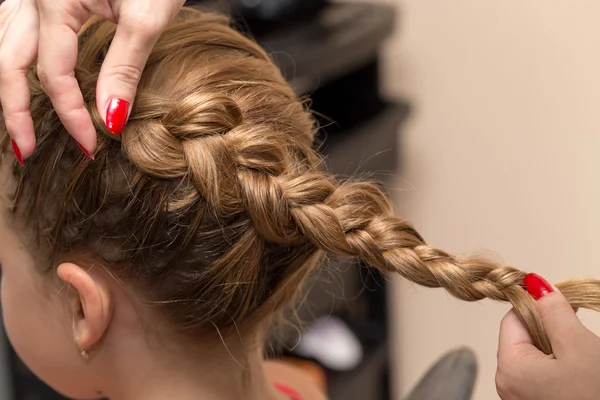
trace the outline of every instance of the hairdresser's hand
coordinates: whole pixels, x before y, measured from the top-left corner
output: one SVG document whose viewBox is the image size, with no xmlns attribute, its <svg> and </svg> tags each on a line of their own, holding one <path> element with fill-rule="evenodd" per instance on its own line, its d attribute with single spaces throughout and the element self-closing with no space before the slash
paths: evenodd
<svg viewBox="0 0 600 400">
<path fill-rule="evenodd" d="M 97 90 L 97 107 L 101 116 L 106 117 L 107 127 L 114 133 L 119 133 L 122 129 L 133 101 L 141 74 L 152 48 L 161 34 L 183 5 L 184 0 L 8 0 L 0 7 L 7 11 L 0 12 L 0 99 L 8 132 L 16 145 L 15 151 L 24 159 L 31 155 L 35 146 L 34 128 L 29 109 L 29 93 L 26 75 L 29 67 L 37 61 L 39 78 L 65 128 L 92 155 L 96 147 L 96 134 L 90 116 L 84 107 L 82 95 L 74 75 L 78 48 L 77 34 L 90 15 L 95 14 L 118 24 L 116 34 L 101 68 Z"/>
<path fill-rule="evenodd" d="M 540 298 L 537 302 L 543 322 L 554 352 L 553 356 L 548 356 L 537 350 L 525 328 L 513 311 L 509 312 L 503 320 L 500 331 L 496 384 L 498 393 L 503 400 L 597 400 L 600 395 L 600 338 L 584 327 L 563 295 L 542 279 L 530 275 L 526 285 L 529 291 L 535 298 Z"/>
</svg>

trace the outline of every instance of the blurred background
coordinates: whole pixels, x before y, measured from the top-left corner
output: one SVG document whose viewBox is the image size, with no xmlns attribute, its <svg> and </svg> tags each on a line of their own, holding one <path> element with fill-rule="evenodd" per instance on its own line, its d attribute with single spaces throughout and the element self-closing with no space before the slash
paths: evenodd
<svg viewBox="0 0 600 400">
<path fill-rule="evenodd" d="M 600 105 L 600 55 L 598 49 L 600 3 L 590 0 L 533 0 L 526 2 L 511 0 L 406 0 L 329 2 L 324 0 L 233 0 L 209 5 L 233 14 L 242 30 L 255 37 L 273 56 L 299 95 L 310 95 L 323 125 L 321 150 L 333 172 L 341 174 L 372 174 L 387 184 L 400 214 L 411 220 L 429 243 L 452 252 L 493 251 L 491 255 L 519 269 L 538 272 L 554 282 L 574 277 L 599 277 L 600 271 L 596 263 L 598 233 L 600 226 L 600 119 L 596 108 Z M 441 290 L 417 287 L 400 279 L 383 279 L 360 265 L 335 265 L 316 276 L 300 312 L 306 326 L 286 333 L 283 344 L 274 340 L 269 354 L 304 368 L 333 400 L 497 399 L 494 382 L 498 327 L 509 306 L 486 301 L 474 304 L 458 302 Z M 58 399 L 28 374 L 5 346 L 0 382 L 0 400 Z M 579 312 L 586 325 L 599 333 L 600 321 L 594 314 Z M 425 375 L 442 356 L 457 349 L 430 373 Z"/>
</svg>

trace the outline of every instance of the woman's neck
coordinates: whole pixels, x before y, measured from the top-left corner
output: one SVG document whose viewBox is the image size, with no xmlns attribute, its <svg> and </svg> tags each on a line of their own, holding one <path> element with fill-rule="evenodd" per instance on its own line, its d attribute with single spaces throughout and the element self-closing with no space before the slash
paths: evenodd
<svg viewBox="0 0 600 400">
<path fill-rule="evenodd" d="M 286 398 L 276 391 L 265 370 L 261 349 L 254 349 L 249 353 L 231 352 L 224 344 L 210 350 L 189 352 L 188 356 L 183 359 L 172 354 L 161 354 L 149 351 L 138 351 L 126 358 L 121 358 L 117 364 L 109 367 L 112 371 L 108 372 L 104 387 L 103 395 L 113 400 L 162 400 L 167 399 L 190 400 L 282 400 Z"/>
</svg>

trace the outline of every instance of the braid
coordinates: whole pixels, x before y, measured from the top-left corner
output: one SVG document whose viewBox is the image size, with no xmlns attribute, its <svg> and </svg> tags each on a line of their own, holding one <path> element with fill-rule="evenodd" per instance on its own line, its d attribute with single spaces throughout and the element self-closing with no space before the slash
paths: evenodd
<svg viewBox="0 0 600 400">
<path fill-rule="evenodd" d="M 274 145 L 263 147 L 268 160 L 258 159 L 245 165 L 239 173 L 241 192 L 246 211 L 251 217 L 257 231 L 269 242 L 290 244 L 305 238 L 319 249 L 337 256 L 357 258 L 385 274 L 396 273 L 417 284 L 432 288 L 442 287 L 458 299 L 471 302 L 487 298 L 492 300 L 510 302 L 532 336 L 537 347 L 549 355 L 552 351 L 534 301 L 523 288 L 524 272 L 514 268 L 500 265 L 490 260 L 477 257 L 457 257 L 445 251 L 429 246 L 409 222 L 395 215 L 389 199 L 376 185 L 366 182 L 349 182 L 337 185 L 332 178 L 317 170 L 285 173 L 289 167 L 281 148 Z M 573 306 L 600 310 L 600 299 L 589 293 L 600 293 L 600 281 L 594 280 L 565 281 L 558 285 Z M 265 143 L 277 144 L 275 140 L 268 142 L 268 136 L 264 136 Z"/>
<path fill-rule="evenodd" d="M 471 302 L 486 299 L 510 302 L 531 334 L 538 348 L 549 354 L 552 350 L 533 300 L 522 287 L 525 272 L 478 257 L 458 257 L 428 245 L 409 222 L 395 215 L 389 199 L 376 185 L 366 182 L 348 182 L 340 184 L 316 168 L 318 158 L 311 151 L 312 157 L 294 156 L 300 152 L 297 143 L 266 125 L 246 122 L 242 111 L 234 99 L 221 93 L 191 93 L 178 101 L 146 93 L 138 97 L 129 129 L 122 135 L 123 149 L 131 161 L 142 171 L 152 176 L 168 179 L 187 177 L 193 184 L 184 202 L 193 197 L 203 198 L 221 218 L 242 214 L 251 220 L 252 226 L 231 251 L 223 255 L 215 266 L 219 272 L 213 281 L 245 281 L 260 287 L 255 281 L 245 276 L 240 260 L 246 265 L 259 265 L 268 243 L 289 248 L 302 246 L 307 242 L 318 249 L 336 256 L 357 258 L 385 274 L 396 273 L 413 282 L 426 287 L 442 287 L 458 299 Z M 600 282 L 593 280 L 563 282 L 558 285 L 573 306 L 600 309 L 600 301 L 588 294 L 600 291 Z M 251 290 L 237 290 L 233 285 L 225 289 L 244 296 L 226 296 L 225 308 L 241 305 L 240 315 L 256 307 L 256 299 Z"/>
<path fill-rule="evenodd" d="M 25 167 L 12 170 L 17 186 L 13 198 L 14 211 L 35 234 L 35 238 L 52 262 L 72 255 L 78 248 L 90 252 L 117 276 L 135 284 L 144 298 L 163 309 L 175 328 L 199 331 L 230 328 L 240 323 L 260 321 L 289 305 L 323 253 L 358 259 L 385 274 L 398 274 L 421 286 L 443 288 L 459 300 L 476 301 L 486 298 L 510 302 L 542 351 L 552 352 L 535 303 L 522 286 L 525 272 L 478 257 L 458 257 L 428 245 L 410 223 L 394 214 L 390 200 L 377 186 L 366 182 L 339 182 L 319 169 L 321 160 L 312 147 L 316 129 L 314 119 L 258 44 L 231 29 L 227 19 L 186 8 L 161 36 L 148 59 L 127 126 L 119 137 L 108 133 L 94 103 L 100 66 L 115 32 L 115 25 L 95 18 L 88 23 L 79 38 L 80 48 L 76 76 L 99 133 L 96 161 L 90 163 L 63 128 L 34 72 L 29 75 L 37 148 Z M 600 310 L 600 280 L 567 281 L 557 285 L 573 306 Z M 6 134 L 1 154 L 9 152 L 9 139 Z"/>
<path fill-rule="evenodd" d="M 510 302 L 532 336 L 537 347 L 548 354 L 552 351 L 534 301 L 523 288 L 525 272 L 478 257 L 458 257 L 428 245 L 409 222 L 395 215 L 390 200 L 376 185 L 366 182 L 338 182 L 317 168 L 319 159 L 311 147 L 314 131 L 311 120 L 296 101 L 294 94 L 274 70 L 270 73 L 278 79 L 266 79 L 260 83 L 248 78 L 242 85 L 273 88 L 289 106 L 283 111 L 274 106 L 273 91 L 265 92 L 265 98 L 256 96 L 250 105 L 238 93 L 240 82 L 234 82 L 231 93 L 225 88 L 223 71 L 216 69 L 202 77 L 201 89 L 183 97 L 161 96 L 146 92 L 136 98 L 130 131 L 123 134 L 124 150 L 135 165 L 148 174 L 169 179 L 189 177 L 194 189 L 186 197 L 200 196 L 221 217 L 243 215 L 251 221 L 251 227 L 232 249 L 219 259 L 214 268 L 219 271 L 213 282 L 246 281 L 253 287 L 241 291 L 234 285 L 226 289 L 244 296 L 226 296 L 225 308 L 240 305 L 240 315 L 256 307 L 272 294 L 268 290 L 259 296 L 252 296 L 253 291 L 262 291 L 255 274 L 248 274 L 244 265 L 260 265 L 271 244 L 285 250 L 275 253 L 280 259 L 285 253 L 301 264 L 319 250 L 336 256 L 356 258 L 385 274 L 397 274 L 424 287 L 443 288 L 458 299 L 471 302 L 486 299 Z M 600 309 L 600 280 L 566 281 L 557 285 L 574 307 Z M 265 61 L 269 58 L 253 42 L 240 38 L 236 48 L 250 55 L 240 67 L 250 70 L 256 67 L 252 60 Z M 288 285 L 296 280 L 281 278 L 285 271 L 279 271 L 273 285 Z M 269 102 L 271 107 L 263 107 L 263 102 Z M 281 118 L 282 112 L 290 118 Z"/>
<path fill-rule="evenodd" d="M 471 302 L 486 299 L 510 302 L 532 336 L 537 347 L 549 355 L 552 351 L 534 301 L 523 288 L 523 280 L 526 273 L 511 267 L 503 266 L 486 259 L 475 257 L 457 257 L 428 245 L 409 223 L 394 214 L 388 198 L 376 185 L 364 182 L 350 182 L 337 187 L 323 175 L 312 175 L 302 179 L 294 178 L 284 191 L 286 204 L 291 208 L 290 213 L 301 231 L 309 240 L 321 249 L 335 255 L 345 257 L 355 257 L 385 274 L 396 273 L 413 282 L 426 287 L 442 287 L 458 299 Z M 575 309 L 581 307 L 600 311 L 600 280 L 568 280 L 557 285 Z"/>
</svg>

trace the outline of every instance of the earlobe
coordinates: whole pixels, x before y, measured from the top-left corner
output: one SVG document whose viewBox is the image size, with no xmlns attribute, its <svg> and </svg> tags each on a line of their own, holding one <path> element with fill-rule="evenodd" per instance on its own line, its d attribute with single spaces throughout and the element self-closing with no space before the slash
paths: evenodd
<svg viewBox="0 0 600 400">
<path fill-rule="evenodd" d="M 71 263 L 64 263 L 58 266 L 57 273 L 58 277 L 68 285 L 71 292 L 76 291 L 69 296 L 69 306 L 73 321 L 73 335 L 77 345 L 82 352 L 86 352 L 98 343 L 106 331 L 111 321 L 112 313 L 111 296 L 105 281 L 101 277 L 92 275 L 93 270 L 82 269 L 79 265 Z"/>
</svg>

